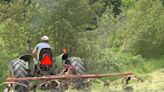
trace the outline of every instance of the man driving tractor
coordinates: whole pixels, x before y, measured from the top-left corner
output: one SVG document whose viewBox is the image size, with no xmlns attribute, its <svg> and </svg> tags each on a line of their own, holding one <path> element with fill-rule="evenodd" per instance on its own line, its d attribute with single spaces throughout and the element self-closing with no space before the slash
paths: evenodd
<svg viewBox="0 0 164 92">
<path fill-rule="evenodd" d="M 45 36 L 41 37 L 42 42 L 37 44 L 34 48 L 32 52 L 32 56 L 35 57 L 36 55 L 36 58 L 34 58 L 34 71 L 32 75 L 34 74 L 47 75 L 53 74 L 53 63 L 54 63 L 52 59 L 52 49 L 50 45 L 48 43 L 49 39 L 48 36 Z"/>
<path fill-rule="evenodd" d="M 45 36 L 41 37 L 42 42 L 36 45 L 33 50 L 32 53 L 33 58 L 37 53 L 37 56 L 36 56 L 38 60 L 41 60 L 41 56 L 39 56 L 41 50 L 46 48 L 50 48 L 48 49 L 52 50 L 50 45 L 48 44 L 49 38 L 48 36 Z M 68 56 L 67 48 L 63 48 L 62 50 L 62 54 L 61 54 L 62 56 L 62 60 L 67 61 L 65 63 L 68 64 L 69 62 L 67 60 Z"/>
<path fill-rule="evenodd" d="M 48 44 L 49 38 L 48 36 L 45 36 L 41 37 L 42 42 L 36 45 L 33 50 L 32 53 L 33 58 L 36 54 L 36 57 L 39 62 L 40 61 L 42 60 L 43 56 L 43 54 L 48 53 L 53 53 L 50 51 L 52 50 L 50 45 Z M 41 51 L 43 49 L 49 49 L 49 52 L 48 50 L 42 51 L 42 54 Z M 52 54 L 50 55 L 52 58 Z"/>
</svg>

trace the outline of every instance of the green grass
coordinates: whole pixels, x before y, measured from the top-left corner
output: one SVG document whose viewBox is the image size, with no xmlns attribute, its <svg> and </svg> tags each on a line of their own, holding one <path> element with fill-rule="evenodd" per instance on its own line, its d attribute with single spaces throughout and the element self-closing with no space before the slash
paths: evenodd
<svg viewBox="0 0 164 92">
<path fill-rule="evenodd" d="M 150 73 L 159 69 L 164 68 L 164 57 L 162 56 L 163 57 L 149 59 L 145 59 L 144 62 L 136 67 L 131 67 L 126 70 L 128 70 L 133 72 L 137 74 L 143 75 L 149 73 Z"/>
<path fill-rule="evenodd" d="M 144 91 L 151 92 L 160 92 L 164 91 L 164 61 L 164 57 L 161 57 L 159 58 L 145 59 L 143 63 L 138 65 L 139 66 L 133 67 L 133 66 L 126 69 L 126 71 L 130 71 L 134 73 L 136 75 L 144 79 L 145 81 L 142 83 L 135 81 L 137 80 L 132 80 L 129 85 L 133 87 L 135 91 L 133 92 L 146 92 Z M 99 80 L 110 80 L 111 82 L 111 86 L 107 87 L 105 87 L 104 88 L 103 83 L 100 83 L 93 81 L 92 86 L 91 85 L 92 92 L 108 92 L 110 90 L 112 92 L 117 92 L 115 91 L 122 92 L 123 90 L 123 85 L 119 79 L 121 78 L 119 77 L 113 77 L 109 78 L 103 78 Z M 1 62 L 0 67 L 1 68 L 0 75 L 1 81 L 3 82 L 6 80 L 4 80 L 7 76 L 8 62 L 4 61 L 0 61 Z M 68 89 L 66 92 L 79 92 L 76 90 Z M 112 71 L 104 71 L 104 73 L 112 73 Z M 0 88 L 0 91 L 2 92 L 4 86 Z M 43 91 L 37 91 L 40 92 L 45 92 Z"/>
<path fill-rule="evenodd" d="M 160 70 L 155 71 L 152 73 L 147 73 L 149 74 L 142 76 L 145 77 L 144 82 L 137 82 L 136 80 L 132 80 L 132 82 L 127 86 L 131 86 L 134 90 L 134 92 L 164 92 L 164 69 L 160 69 Z M 109 92 L 105 90 L 110 90 L 110 92 L 123 92 L 124 85 L 121 82 L 121 80 L 114 80 L 116 81 L 112 81 L 110 86 L 107 88 L 108 87 L 103 87 L 103 84 L 101 83 L 96 83 L 92 85 L 92 92 Z"/>
<path fill-rule="evenodd" d="M 145 59 L 143 63 L 143 64 L 139 65 L 141 66 L 135 67 L 130 67 L 127 71 L 129 70 L 133 72 L 137 76 L 145 80 L 143 81 L 145 82 L 138 82 L 137 80 L 133 79 L 132 79 L 128 85 L 129 86 L 133 88 L 134 92 L 164 92 L 164 62 L 164 57 L 159 57 L 161 58 L 149 59 Z M 109 80 L 111 81 L 110 86 L 104 87 L 103 85 L 105 84 L 101 83 L 95 81 L 92 81 L 91 92 L 124 92 L 123 90 L 125 86 L 124 85 L 119 77 L 115 78 L 103 78 L 100 80 Z M 75 90 L 69 89 L 65 92 L 82 92 Z M 108 73 L 107 71 L 104 72 Z"/>
</svg>

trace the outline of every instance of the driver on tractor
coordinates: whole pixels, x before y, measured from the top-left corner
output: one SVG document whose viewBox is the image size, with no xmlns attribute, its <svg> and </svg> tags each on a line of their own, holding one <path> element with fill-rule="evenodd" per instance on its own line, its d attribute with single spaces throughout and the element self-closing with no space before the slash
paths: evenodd
<svg viewBox="0 0 164 92">
<path fill-rule="evenodd" d="M 52 50 L 50 45 L 48 44 L 49 38 L 48 36 L 45 36 L 41 37 L 42 42 L 36 45 L 33 50 L 32 53 L 33 58 L 36 54 L 37 63 L 42 63 L 40 62 L 44 59 L 45 55 L 49 55 L 50 58 L 52 58 Z"/>
</svg>

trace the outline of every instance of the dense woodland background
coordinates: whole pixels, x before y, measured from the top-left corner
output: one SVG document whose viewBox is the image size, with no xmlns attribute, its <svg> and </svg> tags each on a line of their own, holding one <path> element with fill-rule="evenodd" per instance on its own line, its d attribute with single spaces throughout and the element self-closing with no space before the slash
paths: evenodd
<svg viewBox="0 0 164 92">
<path fill-rule="evenodd" d="M 47 35 L 50 39 L 50 43 L 53 47 L 55 51 L 55 55 L 57 56 L 61 53 L 61 49 L 66 46 L 69 50 L 70 56 L 77 56 L 83 58 L 87 69 L 89 73 L 108 73 L 115 72 L 132 71 L 137 74 L 148 73 L 159 69 L 164 67 L 164 0 L 0 0 L 0 69 L 1 67 L 0 76 L 0 81 L 2 81 L 6 78 L 7 74 L 8 62 L 26 52 L 28 48 L 27 40 L 31 38 L 33 47 L 40 42 L 40 36 Z"/>
</svg>

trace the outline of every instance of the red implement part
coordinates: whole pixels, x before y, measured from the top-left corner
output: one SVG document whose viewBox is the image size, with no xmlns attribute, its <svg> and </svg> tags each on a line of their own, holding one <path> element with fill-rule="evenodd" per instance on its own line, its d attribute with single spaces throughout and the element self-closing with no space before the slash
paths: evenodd
<svg viewBox="0 0 164 92">
<path fill-rule="evenodd" d="M 91 74 L 77 75 L 56 75 L 48 76 L 38 77 L 34 77 L 20 78 L 7 78 L 7 82 L 19 81 L 30 80 L 43 80 L 58 79 L 66 79 L 81 78 L 97 78 L 106 77 L 119 76 L 123 76 L 123 77 L 127 76 L 131 76 L 132 78 L 133 74 L 134 73 L 128 72 L 126 73 L 121 73 L 107 74 Z"/>
<path fill-rule="evenodd" d="M 52 65 L 53 63 L 51 58 L 50 55 L 46 54 L 41 62 L 41 65 Z"/>
</svg>

